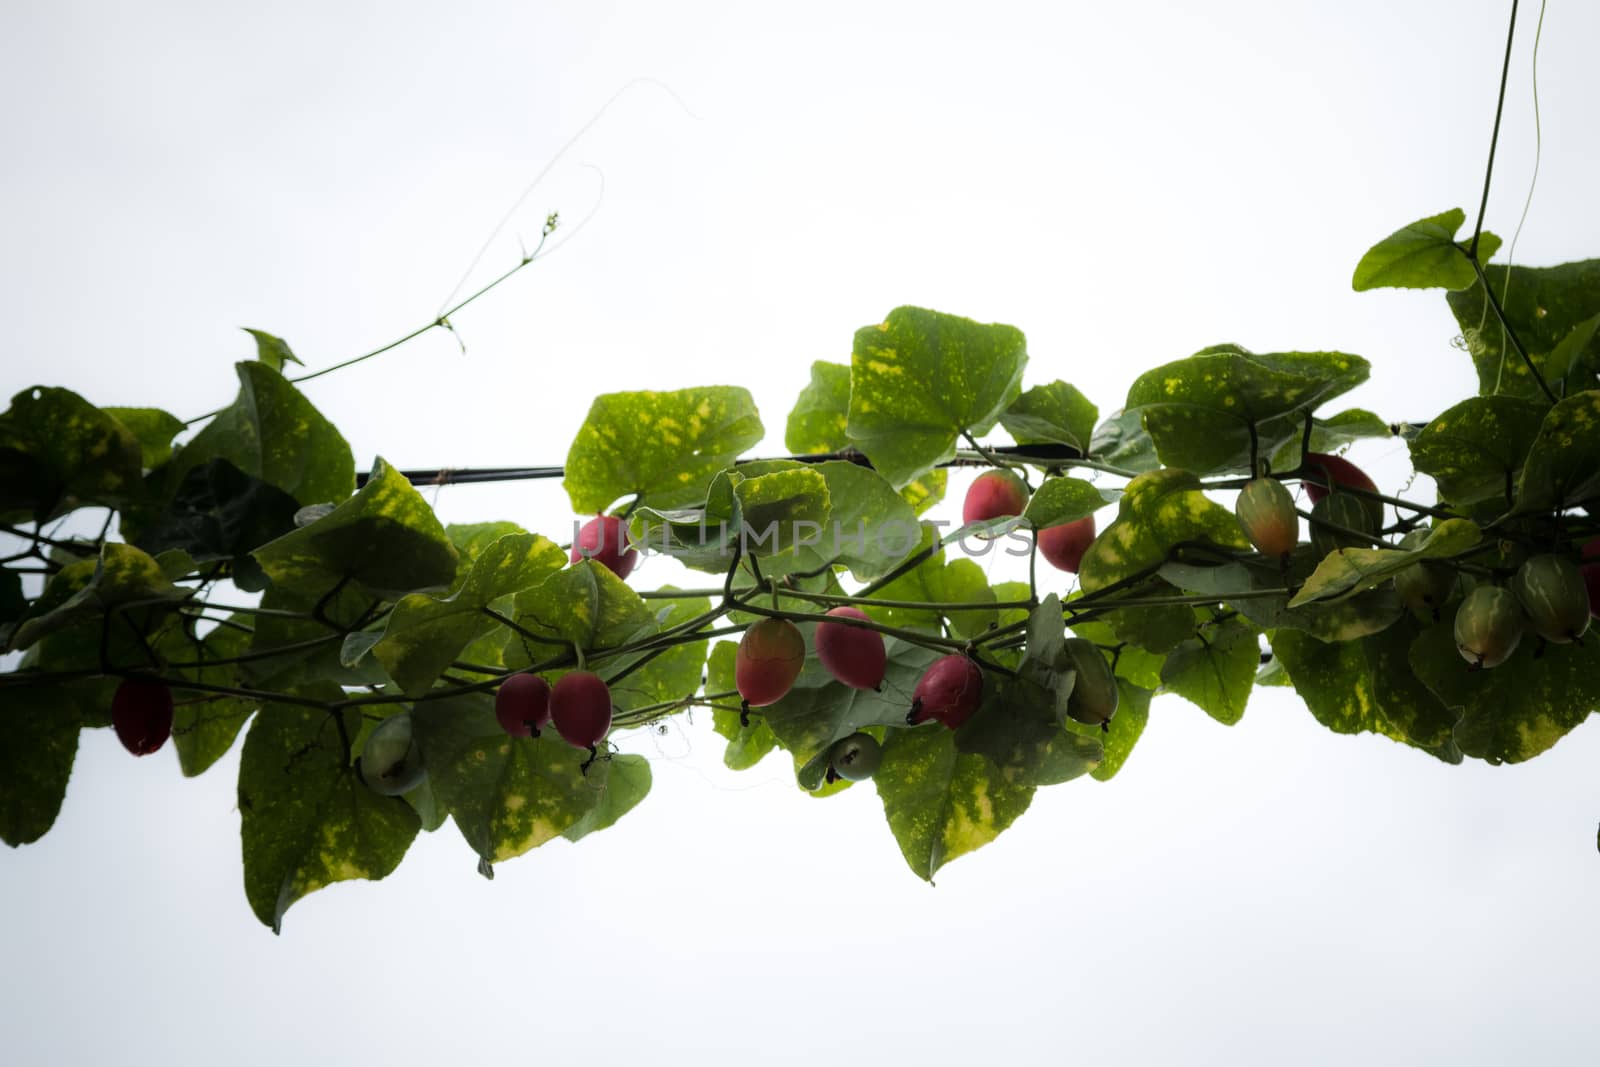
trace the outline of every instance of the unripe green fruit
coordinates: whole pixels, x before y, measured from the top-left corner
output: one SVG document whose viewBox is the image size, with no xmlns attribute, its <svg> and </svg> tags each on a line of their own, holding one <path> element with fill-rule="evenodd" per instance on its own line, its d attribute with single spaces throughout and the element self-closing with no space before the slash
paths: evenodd
<svg viewBox="0 0 1600 1067">
<path fill-rule="evenodd" d="M 836 777 L 852 782 L 864 781 L 871 778 L 881 764 L 882 748 L 878 741 L 870 734 L 858 732 L 836 742 L 830 750 L 830 764 Z"/>
<path fill-rule="evenodd" d="M 1241 490 L 1236 502 L 1236 514 L 1241 527 L 1251 544 L 1263 554 L 1280 558 L 1293 550 L 1299 539 L 1299 521 L 1291 494 L 1276 478 L 1260 477 L 1250 481 Z"/>
<path fill-rule="evenodd" d="M 1454 637 L 1459 652 L 1473 667 L 1490 668 L 1498 666 L 1511 656 L 1520 641 L 1525 625 L 1523 613 L 1515 595 L 1503 588 L 1486 585 L 1471 590 L 1457 610 L 1454 622 Z"/>
<path fill-rule="evenodd" d="M 1540 555 L 1525 561 L 1513 578 L 1512 587 L 1533 629 L 1548 642 L 1564 644 L 1574 642 L 1587 630 L 1590 619 L 1589 597 L 1583 576 L 1570 560 L 1558 555 Z"/>
<path fill-rule="evenodd" d="M 1080 638 L 1068 638 L 1064 647 L 1073 661 L 1076 677 L 1068 702 L 1067 715 L 1075 721 L 1089 725 L 1107 725 L 1117 710 L 1120 695 L 1116 680 L 1110 665 L 1099 649 L 1090 641 Z"/>
<path fill-rule="evenodd" d="M 803 634 L 786 619 L 766 617 L 751 625 L 741 639 L 736 656 L 735 671 L 735 687 L 749 707 L 764 707 L 781 700 L 789 691 L 803 668 L 806 652 Z"/>
<path fill-rule="evenodd" d="M 1327 523 L 1353 531 L 1375 535 L 1376 529 L 1369 512 L 1359 499 L 1347 493 L 1333 492 L 1315 503 L 1311 513 L 1312 545 L 1320 558 L 1341 548 L 1371 547 L 1370 540 L 1333 529 L 1322 523 Z"/>
<path fill-rule="evenodd" d="M 1413 612 L 1437 618 L 1439 610 L 1453 595 L 1457 582 L 1457 573 L 1451 565 L 1437 560 L 1422 560 L 1396 573 L 1394 580 L 1396 590 L 1401 599 Z M 1401 541 L 1399 547 L 1406 550 L 1416 549 L 1426 539 L 1430 531 L 1419 528 L 1408 533 Z"/>
<path fill-rule="evenodd" d="M 370 734 L 356 763 L 357 775 L 373 791 L 385 796 L 398 796 L 420 785 L 427 773 L 414 738 L 410 713 L 402 713 L 383 720 Z"/>
</svg>

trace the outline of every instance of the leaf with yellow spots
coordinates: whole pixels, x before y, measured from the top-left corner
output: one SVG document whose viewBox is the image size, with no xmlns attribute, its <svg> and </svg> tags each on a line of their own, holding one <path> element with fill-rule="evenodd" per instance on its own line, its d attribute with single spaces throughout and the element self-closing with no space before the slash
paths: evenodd
<svg viewBox="0 0 1600 1067">
<path fill-rule="evenodd" d="M 864 605 L 874 617 L 887 624 L 906 627 L 937 628 L 945 618 L 955 632 L 964 637 L 973 637 L 985 631 L 995 621 L 994 596 L 982 567 L 972 559 L 962 558 L 946 562 L 946 553 L 942 548 L 918 566 L 873 593 L 873 599 L 973 605 L 970 609 L 929 609 Z M 922 539 L 914 552 L 927 548 L 938 534 L 934 527 L 927 525 L 922 528 Z"/>
<path fill-rule="evenodd" d="M 916 515 L 921 515 L 944 499 L 948 483 L 948 472 L 944 469 L 935 469 L 927 472 L 898 489 L 900 495 L 912 508 Z"/>
<path fill-rule="evenodd" d="M 343 502 L 355 489 L 354 461 L 349 446 L 337 429 L 281 373 L 261 361 L 247 361 L 236 364 L 241 386 L 237 399 L 180 449 L 165 469 L 165 485 L 175 488 L 189 471 L 216 458 L 225 459 L 246 473 L 288 492 L 302 505 Z"/>
<path fill-rule="evenodd" d="M 252 554 L 277 589 L 315 599 L 342 584 L 351 583 L 382 599 L 396 599 L 404 593 L 448 589 L 456 578 L 457 554 L 429 505 L 405 477 L 379 457 L 362 489 L 325 515 L 262 546 Z"/>
<path fill-rule="evenodd" d="M 1170 563 L 1161 567 L 1161 575 L 1174 586 L 1189 593 L 1216 596 L 1219 603 L 1232 607 L 1261 630 L 1293 629 L 1305 631 L 1324 641 L 1352 640 L 1385 629 L 1404 613 L 1405 607 L 1392 587 L 1382 586 L 1341 599 L 1311 602 L 1292 609 L 1288 606 L 1291 591 L 1305 581 L 1322 559 L 1310 545 L 1301 545 L 1291 554 L 1286 571 L 1279 562 L 1255 555 L 1220 564 Z"/>
<path fill-rule="evenodd" d="M 31 843 L 42 837 L 55 822 L 64 798 L 75 759 L 83 717 L 79 705 L 87 698 L 103 700 L 109 696 L 103 683 L 52 683 L 8 687 L 0 704 L 0 727 L 7 741 L 0 748 L 0 840 L 13 847 Z"/>
<path fill-rule="evenodd" d="M 1141 375 L 1129 389 L 1126 409 L 1139 412 L 1163 463 L 1201 474 L 1230 470 L 1248 470 L 1252 454 L 1252 426 L 1257 460 L 1270 458 L 1302 436 L 1306 413 L 1366 380 L 1370 368 L 1363 358 L 1338 352 L 1303 352 L 1256 354 L 1235 345 L 1217 345 L 1187 359 L 1165 364 Z"/>
<path fill-rule="evenodd" d="M 183 688 L 180 678 L 212 686 L 236 688 L 248 686 L 240 664 L 226 662 L 247 653 L 252 639 L 249 615 L 233 615 L 227 625 L 218 626 L 197 641 L 178 626 L 166 628 L 152 644 L 166 662 L 176 704 L 172 738 L 183 774 L 189 778 L 204 772 L 231 748 L 244 724 L 260 705 L 258 699 Z M 214 666 L 209 661 L 225 661 Z"/>
<path fill-rule="evenodd" d="M 829 511 L 811 543 L 799 546 L 787 569 L 813 571 L 830 564 L 844 565 L 858 581 L 869 582 L 889 572 L 904 556 L 903 537 L 894 537 L 896 530 L 908 535 L 919 528 L 915 509 L 875 470 L 841 460 L 818 463 L 813 468 L 826 482 Z M 814 531 L 804 533 L 808 539 Z"/>
<path fill-rule="evenodd" d="M 986 755 L 959 752 L 953 732 L 937 725 L 891 731 L 884 745 L 882 761 L 873 779 L 883 804 L 887 821 L 904 857 L 913 872 L 929 882 L 943 865 L 992 841 L 1029 807 L 1034 793 L 1033 785 L 1009 783 Z"/>
<path fill-rule="evenodd" d="M 625 677 L 610 686 L 613 702 L 618 712 L 685 698 L 699 690 L 708 655 L 708 641 L 702 640 L 673 646 L 655 655 Z M 664 631 L 697 618 L 710 610 L 711 602 L 709 597 L 687 597 L 667 599 L 653 599 L 647 602 L 654 613 L 659 628 Z M 614 660 L 617 670 L 632 663 L 634 658 Z M 666 586 L 657 592 L 665 593 L 675 591 L 674 587 Z"/>
<path fill-rule="evenodd" d="M 567 455 L 564 485 L 578 514 L 603 512 L 624 497 L 655 508 L 682 508 L 702 502 L 714 476 L 765 435 L 750 392 L 740 387 L 714 386 L 667 392 L 642 391 L 607 394 L 596 398 Z"/>
<path fill-rule="evenodd" d="M 167 461 L 173 452 L 172 441 L 185 427 L 184 423 L 174 415 L 161 409 L 151 408 L 108 407 L 101 410 L 119 422 L 137 438 L 140 444 L 142 464 L 148 471 Z"/>
<path fill-rule="evenodd" d="M 1021 394 L 1000 417 L 1002 425 L 1018 444 L 1059 444 L 1074 448 L 1086 456 L 1088 452 L 1098 416 L 1098 408 L 1073 386 L 1063 381 L 1057 380 L 1046 385 L 1036 386 Z"/>
<path fill-rule="evenodd" d="M 953 456 L 961 433 L 986 434 L 1018 394 L 1027 355 L 1023 334 L 1013 326 L 981 324 L 965 318 L 913 307 L 893 309 L 883 323 L 856 332 L 852 353 L 848 434 L 885 478 L 900 487 Z"/>
<path fill-rule="evenodd" d="M 812 364 L 810 383 L 803 389 L 786 423 L 785 445 L 792 454 L 816 454 L 836 452 L 849 446 L 850 441 L 846 430 L 851 388 L 851 370 L 849 366 L 825 361 L 817 361 Z"/>
<path fill-rule="evenodd" d="M 1106 506 L 1108 494 L 1085 480 L 1073 477 L 1060 476 L 1047 478 L 1031 496 L 1024 511 L 1024 516 L 1035 529 L 1042 529 L 1079 520 L 1089 516 Z"/>
<path fill-rule="evenodd" d="M 485 862 L 493 863 L 516 857 L 569 831 L 599 809 L 590 830 L 609 824 L 639 801 L 649 781 L 628 764 L 619 783 L 624 795 L 608 800 L 612 760 L 600 758 L 584 774 L 581 768 L 589 753 L 566 744 L 551 728 L 534 738 L 511 738 L 495 720 L 492 698 L 482 693 L 418 704 L 412 714 L 417 740 L 425 760 L 436 801 L 449 811 L 466 841 Z"/>
<path fill-rule="evenodd" d="M 1155 693 L 1119 675 L 1117 681 L 1119 692 L 1118 710 L 1106 729 L 1068 722 L 1069 727 L 1080 733 L 1098 733 L 1103 749 L 1102 760 L 1089 774 L 1096 781 L 1108 781 L 1120 771 L 1148 723 L 1150 703 Z"/>
<path fill-rule="evenodd" d="M 0 414 L 0 521 L 11 523 L 46 520 L 88 503 L 116 506 L 137 501 L 143 492 L 141 442 L 127 427 L 77 394 L 62 388 L 36 387 L 15 394 L 9 409 Z"/>
<path fill-rule="evenodd" d="M 516 596 L 514 621 L 525 632 L 512 635 L 507 644 L 507 664 L 518 668 L 570 649 L 575 645 L 586 652 L 618 647 L 634 639 L 656 631 L 656 619 L 648 604 L 604 565 L 593 559 L 583 560 L 552 575 Z"/>
<path fill-rule="evenodd" d="M 1317 721 L 1329 729 L 1342 734 L 1373 733 L 1416 747 L 1448 763 L 1459 763 L 1463 757 L 1451 736 L 1458 713 L 1444 705 L 1410 670 L 1408 652 L 1421 629 L 1409 616 L 1383 632 L 1347 641 L 1323 642 L 1303 632 L 1287 629 L 1274 632 L 1270 638 L 1274 656 Z M 1447 651 L 1454 665 L 1466 667 L 1451 642 Z"/>
<path fill-rule="evenodd" d="M 638 508 L 630 522 L 629 535 L 633 542 L 647 550 L 673 556 L 688 567 L 718 573 L 727 571 L 735 552 L 769 558 L 788 556 L 769 569 L 778 575 L 795 566 L 793 553 L 802 541 L 822 536 L 827 527 L 830 505 L 829 485 L 823 475 L 808 465 L 787 461 L 750 463 L 714 476 L 704 502 L 697 507 L 666 510 L 649 507 Z"/>
<path fill-rule="evenodd" d="M 1317 601 L 1343 599 L 1380 586 L 1399 572 L 1423 559 L 1445 559 L 1462 553 L 1481 542 L 1482 532 L 1476 524 L 1467 519 L 1451 518 L 1444 520 L 1430 530 L 1424 540 L 1413 549 L 1342 548 L 1326 554 L 1287 605 L 1292 609 Z"/>
<path fill-rule="evenodd" d="M 279 933 L 284 913 L 295 901 L 338 880 L 385 878 L 401 861 L 420 827 L 418 815 L 401 798 L 380 796 L 361 783 L 345 753 L 340 731 L 331 714 L 318 709 L 284 704 L 268 704 L 256 718 L 246 738 L 240 762 L 238 788 L 245 889 L 252 909 L 260 921 Z M 325 683 L 301 691 L 301 695 L 328 700 L 342 699 L 339 687 Z M 356 711 L 344 711 L 345 730 L 353 737 L 362 719 Z"/>
<path fill-rule="evenodd" d="M 1472 397 L 1431 419 L 1408 444 L 1415 469 L 1434 478 L 1441 498 L 1463 507 L 1485 501 L 1511 503 L 1506 497 L 1525 461 L 1548 407 L 1529 398 L 1510 396 Z"/>
<path fill-rule="evenodd" d="M 1453 737 L 1463 754 L 1495 763 L 1525 761 L 1547 750 L 1600 707 L 1600 644 L 1592 640 L 1570 645 L 1545 644 L 1531 636 L 1524 638 L 1512 656 L 1494 669 L 1474 670 L 1456 651 L 1451 620 L 1428 627 L 1409 648 L 1409 665 L 1416 675 L 1447 707 L 1461 712 Z M 1403 673 L 1403 666 L 1397 663 L 1390 672 Z"/>
<path fill-rule="evenodd" d="M 1580 332 L 1576 341 L 1568 343 L 1569 336 L 1600 312 L 1600 258 L 1542 268 L 1490 265 L 1484 271 L 1500 301 L 1506 320 L 1553 389 L 1565 383 L 1568 394 L 1592 386 L 1600 354 L 1595 351 L 1592 336 L 1585 345 Z M 1495 312 L 1487 306 L 1481 285 L 1473 284 L 1470 288 L 1445 294 L 1478 372 L 1480 395 L 1507 394 L 1543 400 L 1545 396 L 1508 340 Z"/>
<path fill-rule="evenodd" d="M 17 626 L 8 651 L 24 650 L 45 636 L 104 617 L 107 612 L 135 605 L 175 605 L 187 597 L 188 591 L 172 584 L 157 559 L 130 545 L 108 541 L 103 547 L 98 559 L 73 562 L 53 576 L 44 591 Z"/>
<path fill-rule="evenodd" d="M 1414 222 L 1393 233 L 1368 250 L 1355 268 L 1352 285 L 1357 292 L 1378 288 L 1443 288 L 1453 290 L 1467 289 L 1476 283 L 1476 274 L 1471 260 L 1454 239 L 1466 218 L 1461 208 L 1455 208 L 1441 214 Z M 1501 245 L 1500 238 L 1485 231 L 1479 239 L 1477 253 L 1480 263 L 1489 260 Z"/>
<path fill-rule="evenodd" d="M 480 552 L 465 580 L 450 596 L 442 599 L 416 593 L 402 598 L 391 613 L 381 638 L 371 650 L 406 694 L 416 695 L 429 689 L 467 645 L 498 625 L 484 610 L 541 582 L 567 564 L 567 554 L 545 537 L 528 533 L 505 535 Z"/>
<path fill-rule="evenodd" d="M 1516 512 L 1523 513 L 1560 509 L 1600 497 L 1600 390 L 1588 390 L 1565 398 L 1549 410 L 1529 451 L 1516 492 Z"/>
</svg>

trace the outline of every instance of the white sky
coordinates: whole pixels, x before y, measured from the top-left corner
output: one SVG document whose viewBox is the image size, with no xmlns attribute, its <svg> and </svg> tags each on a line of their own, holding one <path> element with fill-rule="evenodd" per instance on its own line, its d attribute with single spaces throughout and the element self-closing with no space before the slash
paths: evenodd
<svg viewBox="0 0 1600 1067">
<path fill-rule="evenodd" d="M 187 417 L 229 400 L 250 325 L 282 334 L 313 367 L 363 351 L 429 319 L 505 208 L 553 153 L 630 79 L 659 79 L 630 91 L 552 173 L 479 273 L 501 270 L 554 208 L 572 225 L 601 205 L 571 245 L 457 319 L 468 353 L 442 334 L 307 387 L 358 453 L 426 467 L 558 462 L 596 392 L 725 383 L 751 387 L 780 452 L 783 421 L 815 358 L 846 359 L 852 332 L 905 302 L 1020 326 L 1030 338 L 1029 383 L 1067 378 L 1111 412 L 1138 371 L 1226 339 L 1260 350 L 1338 348 L 1371 358 L 1375 379 L 1353 399 L 1394 419 L 1427 417 L 1472 390 L 1471 369 L 1437 294 L 1350 292 L 1349 273 L 1366 246 L 1401 224 L 1454 206 L 1476 210 L 1507 12 L 1499 0 L 986 5 L 538 3 L 140 4 L 10 0 L 0 9 L 2 389 L 62 383 L 103 404 L 157 404 Z M 655 793 L 613 830 L 504 864 L 489 884 L 452 828 L 422 838 L 388 882 L 343 884 L 300 902 L 276 939 L 253 921 L 242 894 L 233 793 L 238 749 L 200 780 L 182 781 L 171 751 L 135 762 L 107 731 L 86 733 L 61 820 L 41 843 L 0 857 L 0 1020 L 7 1064 L 566 1061 L 691 1063 L 1093 1059 L 1096 1063 L 1593 1063 L 1599 1038 L 1599 729 L 1581 730 L 1529 766 L 1449 768 L 1381 739 L 1334 736 L 1276 690 L 1228 730 L 1174 696 L 1157 699 L 1150 728 L 1117 780 L 1044 789 L 1015 828 L 926 887 L 905 869 L 870 787 L 821 803 L 798 793 L 780 756 L 741 776 L 725 772 L 707 720 L 628 743 L 655 758 Z M 1599 8 L 1555 0 L 1541 45 L 1544 169 L 1516 258 L 1546 264 L 1600 254 L 1596 213 Z M 1531 3 L 1520 39 L 1489 225 L 1509 238 L 1532 170 Z M 447 521 L 511 518 L 560 538 L 571 516 L 558 485 L 450 488 L 436 498 Z M 1394 491 L 1410 469 L 1400 443 L 1365 446 L 1356 457 Z M 671 576 L 656 562 L 633 581 L 645 588 Z"/>
</svg>

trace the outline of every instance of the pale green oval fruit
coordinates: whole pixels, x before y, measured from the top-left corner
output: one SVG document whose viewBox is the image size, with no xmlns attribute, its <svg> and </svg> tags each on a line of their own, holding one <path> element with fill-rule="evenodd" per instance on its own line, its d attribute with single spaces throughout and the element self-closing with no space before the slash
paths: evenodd
<svg viewBox="0 0 1600 1067">
<path fill-rule="evenodd" d="M 1313 546 L 1320 558 L 1340 548 L 1373 547 L 1370 540 L 1337 530 L 1321 524 L 1328 523 L 1356 532 L 1375 535 L 1376 531 L 1369 511 L 1358 497 L 1347 493 L 1333 492 L 1314 503 L 1311 514 L 1311 537 Z"/>
<path fill-rule="evenodd" d="M 1394 580 L 1397 593 L 1412 611 L 1438 619 L 1439 610 L 1453 596 L 1457 583 L 1457 572 L 1451 565 L 1437 560 L 1422 560 L 1396 573 Z M 1420 528 L 1407 533 L 1398 547 L 1408 550 L 1418 548 L 1431 532 L 1426 529 Z"/>
<path fill-rule="evenodd" d="M 1515 595 L 1501 587 L 1485 585 L 1473 589 L 1458 608 L 1454 620 L 1454 637 L 1458 650 L 1465 659 L 1476 667 L 1491 668 L 1498 666 L 1511 656 L 1519 643 L 1525 627 L 1523 613 Z"/>
<path fill-rule="evenodd" d="M 420 751 L 414 739 L 411 716 L 406 712 L 383 720 L 369 735 L 356 765 L 358 776 L 373 791 L 385 796 L 398 796 L 420 785 L 426 775 Z"/>
<path fill-rule="evenodd" d="M 881 763 L 882 753 L 881 745 L 872 735 L 858 732 L 835 742 L 830 751 L 830 764 L 837 777 L 852 782 L 867 780 L 873 776 Z"/>
<path fill-rule="evenodd" d="M 1249 481 L 1241 490 L 1235 504 L 1236 515 L 1243 531 L 1253 546 L 1264 555 L 1280 557 L 1291 552 L 1299 540 L 1299 520 L 1291 493 L 1276 478 L 1260 477 Z"/>
<path fill-rule="evenodd" d="M 1512 587 L 1533 629 L 1548 642 L 1564 644 L 1573 642 L 1582 636 L 1589 626 L 1590 608 L 1587 590 L 1583 577 L 1576 565 L 1565 557 L 1547 554 L 1529 558 L 1518 570 L 1512 581 Z"/>
<path fill-rule="evenodd" d="M 1105 725 L 1111 720 L 1117 709 L 1120 695 L 1114 674 L 1106 658 L 1092 642 L 1081 638 L 1068 638 L 1065 647 L 1073 662 L 1076 677 L 1068 702 L 1067 715 L 1075 721 L 1089 725 Z"/>
</svg>

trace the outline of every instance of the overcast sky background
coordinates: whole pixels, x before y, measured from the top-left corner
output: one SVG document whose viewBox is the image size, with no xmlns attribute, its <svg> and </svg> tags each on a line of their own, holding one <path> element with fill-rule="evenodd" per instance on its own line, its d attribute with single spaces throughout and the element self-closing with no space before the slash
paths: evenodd
<svg viewBox="0 0 1600 1067">
<path fill-rule="evenodd" d="M 229 401 L 250 325 L 282 334 L 313 368 L 369 349 L 431 319 L 498 219 L 550 157 L 629 81 L 656 78 L 625 93 L 538 188 L 476 277 L 508 267 L 558 208 L 571 243 L 456 319 L 468 352 L 442 332 L 305 388 L 367 461 L 426 467 L 558 463 L 597 392 L 738 383 L 754 391 L 775 451 L 812 359 L 847 359 L 852 332 L 906 302 L 1022 327 L 1029 339 L 1028 383 L 1071 380 L 1110 413 L 1140 370 L 1225 340 L 1259 350 L 1345 349 L 1373 360 L 1373 380 L 1350 399 L 1394 419 L 1424 418 L 1473 391 L 1472 369 L 1437 293 L 1351 293 L 1350 272 L 1367 246 L 1407 221 L 1477 202 L 1506 27 L 1500 0 L 1091 4 L 293 3 L 8 3 L 0 8 L 1 388 L 65 384 L 100 404 L 159 405 L 187 417 Z M 489 884 L 452 827 L 422 838 L 386 883 L 343 883 L 298 903 L 276 939 L 253 920 L 242 894 L 234 790 L 238 748 L 200 780 L 181 780 L 172 750 L 133 761 L 108 730 L 86 733 L 60 821 L 41 843 L 0 855 L 0 1021 L 8 1064 L 550 1061 L 703 1063 L 1090 1059 L 1098 1063 L 1593 1063 L 1600 1036 L 1599 728 L 1581 729 L 1531 765 L 1448 767 L 1380 738 L 1333 736 L 1283 691 L 1262 692 L 1232 730 L 1168 696 L 1119 777 L 1044 789 L 1014 828 L 925 887 L 904 866 L 870 786 L 821 803 L 800 794 L 781 755 L 735 776 L 705 718 L 625 742 L 654 759 L 654 794 L 613 830 L 503 864 Z M 1544 166 L 1516 259 L 1540 265 L 1600 255 L 1597 6 L 1554 0 L 1540 52 Z M 1509 239 L 1534 165 L 1529 53 L 1538 4 L 1525 4 L 1489 226 Z M 556 483 L 444 489 L 434 499 L 447 522 L 509 518 L 564 540 L 571 507 Z M 1403 444 L 1378 442 L 1355 455 L 1392 492 L 1409 472 Z M 675 572 L 655 560 L 632 583 L 651 588 Z"/>
</svg>

